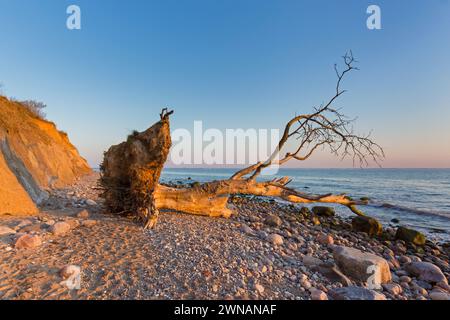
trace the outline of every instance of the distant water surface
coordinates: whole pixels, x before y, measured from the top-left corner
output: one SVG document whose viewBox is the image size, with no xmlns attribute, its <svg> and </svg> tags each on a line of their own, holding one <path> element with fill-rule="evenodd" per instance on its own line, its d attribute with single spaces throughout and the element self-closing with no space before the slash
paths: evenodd
<svg viewBox="0 0 450 320">
<path fill-rule="evenodd" d="M 430 237 L 440 240 L 450 241 L 450 169 L 280 169 L 276 175 L 261 177 L 269 180 L 275 177 L 290 176 L 293 180 L 289 186 L 294 187 L 301 191 L 315 194 L 338 193 L 345 193 L 354 198 L 369 197 L 371 200 L 369 205 L 359 207 L 368 214 L 378 219 L 386 225 L 398 225 L 390 221 L 394 218 L 400 220 L 399 224 L 425 232 Z M 183 182 L 196 181 L 203 182 L 230 177 L 237 169 L 185 169 L 165 168 L 162 175 L 162 181 Z M 333 205 L 339 214 L 345 216 L 353 215 L 347 208 Z"/>
</svg>

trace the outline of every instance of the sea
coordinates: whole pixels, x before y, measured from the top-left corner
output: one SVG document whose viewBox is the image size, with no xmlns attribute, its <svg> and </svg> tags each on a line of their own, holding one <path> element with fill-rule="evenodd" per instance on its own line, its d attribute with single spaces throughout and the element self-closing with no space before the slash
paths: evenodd
<svg viewBox="0 0 450 320">
<path fill-rule="evenodd" d="M 340 194 L 344 193 L 355 199 L 366 197 L 370 198 L 369 204 L 359 206 L 366 214 L 378 219 L 385 225 L 395 227 L 399 225 L 415 229 L 425 233 L 429 238 L 439 241 L 450 241 L 450 169 L 304 169 L 282 168 L 278 172 L 265 175 L 260 178 L 270 180 L 277 177 L 289 176 L 293 179 L 289 186 L 312 194 L 325 194 L 329 193 Z M 161 182 L 176 182 L 180 183 L 203 182 L 228 178 L 238 169 L 222 168 L 164 168 L 161 178 Z M 337 205 L 329 205 L 335 207 L 337 214 L 347 218 L 355 215 L 346 207 Z"/>
</svg>

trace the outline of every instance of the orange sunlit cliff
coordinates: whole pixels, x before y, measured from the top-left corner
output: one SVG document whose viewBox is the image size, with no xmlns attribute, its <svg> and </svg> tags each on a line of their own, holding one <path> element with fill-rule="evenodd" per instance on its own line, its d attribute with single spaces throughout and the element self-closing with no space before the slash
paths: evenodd
<svg viewBox="0 0 450 320">
<path fill-rule="evenodd" d="M 4 97 L 0 96 L 0 214 L 11 214 L 16 215 L 37 213 L 36 205 L 46 198 L 47 194 L 44 190 L 54 187 L 62 187 L 72 183 L 79 177 L 92 171 L 85 160 L 81 157 L 64 132 L 58 131 L 54 123 L 39 118 L 20 103 L 11 101 Z"/>
</svg>

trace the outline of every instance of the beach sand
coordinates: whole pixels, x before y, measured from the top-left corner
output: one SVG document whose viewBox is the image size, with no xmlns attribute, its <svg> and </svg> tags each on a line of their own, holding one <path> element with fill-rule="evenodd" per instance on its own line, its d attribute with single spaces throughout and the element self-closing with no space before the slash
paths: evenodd
<svg viewBox="0 0 450 320">
<path fill-rule="evenodd" d="M 423 281 L 405 271 L 405 265 L 413 261 L 429 261 L 439 268 L 448 280 L 450 272 L 448 250 L 440 245 L 429 243 L 421 250 L 400 241 L 387 241 L 369 238 L 366 234 L 353 232 L 348 221 L 338 217 L 320 218 L 321 224 L 316 226 L 311 219 L 299 215 L 299 206 L 279 204 L 273 201 L 240 197 L 229 199 L 235 213 L 230 219 L 205 217 L 171 212 L 161 213 L 156 229 L 144 231 L 140 223 L 127 218 L 101 213 L 101 201 L 98 197 L 97 175 L 92 175 L 63 190 L 55 191 L 36 217 L 5 217 L 0 220 L 0 225 L 15 230 L 15 234 L 0 235 L 0 299 L 323 299 L 332 297 L 334 290 L 345 286 L 344 282 L 350 280 L 352 285 L 364 287 L 364 283 L 340 275 L 331 277 L 323 271 L 323 265 L 336 266 L 332 251 L 339 245 L 356 248 L 385 258 L 389 262 L 393 283 L 378 291 L 387 299 L 431 299 L 450 296 L 448 284 Z M 67 265 L 75 265 L 81 268 L 80 288 L 70 290 L 64 285 L 60 270 Z M 43 242 L 35 248 L 19 249 L 15 247 L 16 239 L 25 234 L 37 235 Z M 53 224 L 67 221 L 71 226 L 70 230 L 60 235 L 51 234 Z M 81 210 L 88 210 L 89 217 L 75 217 Z M 281 220 L 266 221 L 271 214 L 278 216 Z M 272 234 L 278 234 L 284 243 L 275 244 L 279 239 Z"/>
</svg>

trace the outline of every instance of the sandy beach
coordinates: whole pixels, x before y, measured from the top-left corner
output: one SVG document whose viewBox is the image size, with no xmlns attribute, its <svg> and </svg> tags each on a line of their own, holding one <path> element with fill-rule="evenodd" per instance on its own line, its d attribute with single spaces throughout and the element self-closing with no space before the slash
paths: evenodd
<svg viewBox="0 0 450 320">
<path fill-rule="evenodd" d="M 37 217 L 4 217 L 0 222 L 3 229 L 10 228 L 12 233 L 0 235 L 0 299 L 300 299 L 320 300 L 337 298 L 355 293 L 338 291 L 344 288 L 365 288 L 362 294 L 371 299 L 447 299 L 450 294 L 448 283 L 450 269 L 448 247 L 429 242 L 422 248 L 407 244 L 403 241 L 388 241 L 379 237 L 369 238 L 367 234 L 352 231 L 350 222 L 336 216 L 311 218 L 300 213 L 299 206 L 279 204 L 273 201 L 246 197 L 232 197 L 229 204 L 235 213 L 229 219 L 204 217 L 171 212 L 161 213 L 156 229 L 143 231 L 141 224 L 128 218 L 109 215 L 102 212 L 97 185 L 97 174 L 82 179 L 73 186 L 53 192 Z M 368 290 L 363 282 L 352 279 L 348 270 L 340 271 L 336 266 L 334 251 L 339 246 L 350 247 L 382 257 L 389 264 L 392 280 L 380 290 Z M 442 272 L 443 281 L 427 280 L 407 266 L 415 261 L 430 262 Z M 81 289 L 70 290 L 64 285 L 60 270 L 67 265 L 79 266 L 81 270 Z M 42 243 L 34 248 L 17 248 L 17 239 L 26 234 L 39 237 Z M 70 229 L 55 232 L 53 226 L 59 222 L 69 223 Z"/>
</svg>

